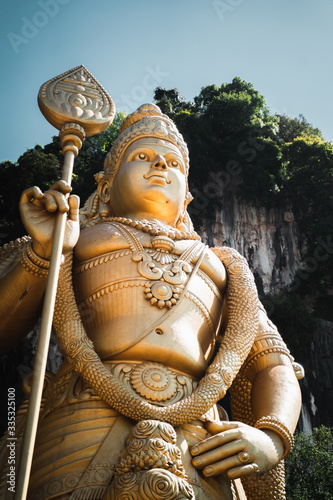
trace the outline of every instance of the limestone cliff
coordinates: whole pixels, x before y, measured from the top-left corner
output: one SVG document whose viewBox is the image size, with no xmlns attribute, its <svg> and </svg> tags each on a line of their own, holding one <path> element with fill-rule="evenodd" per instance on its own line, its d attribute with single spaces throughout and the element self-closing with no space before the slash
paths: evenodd
<svg viewBox="0 0 333 500">
<path fill-rule="evenodd" d="M 304 243 L 301 239 L 299 231 L 290 207 L 277 207 L 269 209 L 244 202 L 235 195 L 233 187 L 229 187 L 221 193 L 222 209 L 216 209 L 214 218 L 203 218 L 201 228 L 201 234 L 210 246 L 217 246 L 226 245 L 236 249 L 246 258 L 255 276 L 260 295 L 267 294 L 276 294 L 287 288 L 292 282 L 296 272 L 300 268 L 302 251 L 304 251 Z"/>
<path fill-rule="evenodd" d="M 201 237 L 211 246 L 228 245 L 238 250 L 247 259 L 255 277 L 260 296 L 263 297 L 268 294 L 278 294 L 289 289 L 295 277 L 296 272 L 302 268 L 302 258 L 306 250 L 306 242 L 302 240 L 300 232 L 290 207 L 277 207 L 269 209 L 244 202 L 235 195 L 235 184 L 230 183 L 220 194 L 223 208 L 216 208 L 214 216 L 201 218 Z M 300 429 L 309 433 L 313 427 L 322 424 L 329 426 L 333 426 L 333 324 L 319 319 L 318 324 L 312 334 L 311 350 L 302 362 L 307 376 L 301 383 L 303 398 L 303 407 L 299 425 Z M 274 311 L 274 301 L 262 298 L 269 315 Z M 302 286 L 301 279 L 298 286 Z"/>
</svg>

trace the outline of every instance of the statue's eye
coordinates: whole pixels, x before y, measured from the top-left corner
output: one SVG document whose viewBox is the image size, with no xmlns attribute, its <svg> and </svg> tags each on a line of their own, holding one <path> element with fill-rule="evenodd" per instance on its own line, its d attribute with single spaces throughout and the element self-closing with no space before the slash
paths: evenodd
<svg viewBox="0 0 333 500">
<path fill-rule="evenodd" d="M 138 153 L 140 154 L 136 155 L 136 159 L 144 161 L 148 161 L 146 160 L 148 159 L 146 154 L 144 153 Z"/>
<path fill-rule="evenodd" d="M 170 166 L 174 168 L 180 168 L 180 163 L 178 161 L 174 160 L 170 161 Z"/>
</svg>

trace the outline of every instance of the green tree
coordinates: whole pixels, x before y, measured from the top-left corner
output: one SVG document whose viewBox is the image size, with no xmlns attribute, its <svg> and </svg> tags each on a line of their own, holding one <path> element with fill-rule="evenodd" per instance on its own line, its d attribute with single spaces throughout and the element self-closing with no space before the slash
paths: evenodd
<svg viewBox="0 0 333 500">
<path fill-rule="evenodd" d="M 295 445 L 292 452 L 285 462 L 286 472 L 286 486 L 287 500 L 333 500 L 333 438 L 332 429 L 323 426 L 314 429 L 313 435 L 300 433 L 295 436 Z"/>
<path fill-rule="evenodd" d="M 187 103 L 176 88 L 168 90 L 161 87 L 156 87 L 154 94 L 154 98 L 156 103 L 164 113 L 171 117 L 182 110 L 186 109 L 190 109 L 193 105 L 191 103 Z"/>
<path fill-rule="evenodd" d="M 306 243 L 306 251 L 303 256 L 304 268 L 302 286 L 299 291 L 303 296 L 312 297 L 315 314 L 327 320 L 333 321 L 333 254 L 329 247 L 327 251 L 324 246 L 332 240 L 333 230 L 332 214 L 333 210 L 333 144 L 324 141 L 318 137 L 311 137 L 298 137 L 291 142 L 286 144 L 283 149 L 283 156 L 285 164 L 283 187 L 283 196 L 292 206 L 295 217 L 302 233 L 303 238 Z M 321 248 L 320 255 L 317 248 Z"/>
<path fill-rule="evenodd" d="M 295 138 L 293 141 L 284 145 L 283 150 L 284 171 L 283 188 L 286 196 L 292 203 L 294 212 L 303 230 L 312 233 L 322 233 L 324 226 L 330 226 L 331 231 L 331 212 L 333 208 L 333 144 L 324 141 L 318 137 L 305 136 Z"/>
<path fill-rule="evenodd" d="M 278 125 L 277 118 L 270 114 L 263 97 L 254 89 L 253 85 L 235 77 L 230 84 L 223 84 L 219 87 L 212 85 L 203 87 L 199 95 L 195 97 L 193 106 L 185 106 L 172 116 L 187 142 L 191 156 L 190 187 L 203 186 L 212 181 L 212 174 L 217 174 L 220 179 L 234 179 L 238 176 L 238 190 L 240 195 L 253 201 L 264 199 L 266 203 L 271 203 L 273 199 L 272 194 L 279 189 L 279 175 L 281 167 L 281 148 L 277 139 Z M 202 215 L 212 214 L 220 200 L 216 196 L 210 198 L 205 210 L 201 211 Z"/>
<path fill-rule="evenodd" d="M 279 132 L 279 136 L 281 140 L 287 143 L 292 141 L 296 138 L 302 136 L 317 137 L 323 139 L 321 131 L 317 128 L 314 128 L 305 118 L 301 113 L 297 118 L 291 118 L 286 115 L 277 115 L 278 119 Z"/>
</svg>

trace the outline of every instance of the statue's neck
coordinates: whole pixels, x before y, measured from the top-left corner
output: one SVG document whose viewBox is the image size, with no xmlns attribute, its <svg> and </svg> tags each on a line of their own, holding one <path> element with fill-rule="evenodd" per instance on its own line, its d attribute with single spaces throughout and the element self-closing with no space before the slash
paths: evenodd
<svg viewBox="0 0 333 500">
<path fill-rule="evenodd" d="M 107 222 L 118 223 L 126 225 L 143 232 L 151 234 L 152 236 L 163 235 L 167 236 L 172 239 L 182 240 L 183 239 L 187 239 L 200 240 L 200 238 L 194 230 L 190 231 L 182 231 L 178 229 L 167 224 L 164 220 L 162 223 L 160 219 L 145 218 L 139 219 L 133 219 L 125 217 L 114 217 L 109 217 L 101 218 L 100 222 Z"/>
</svg>

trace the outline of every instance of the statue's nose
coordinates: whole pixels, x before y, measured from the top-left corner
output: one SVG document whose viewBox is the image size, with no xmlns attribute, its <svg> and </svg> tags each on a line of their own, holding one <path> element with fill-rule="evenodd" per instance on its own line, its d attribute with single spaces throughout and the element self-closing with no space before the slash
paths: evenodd
<svg viewBox="0 0 333 500">
<path fill-rule="evenodd" d="M 167 170 L 167 165 L 165 160 L 163 156 L 161 155 L 157 155 L 154 160 L 152 164 L 152 168 L 153 168 L 161 170 Z"/>
</svg>

